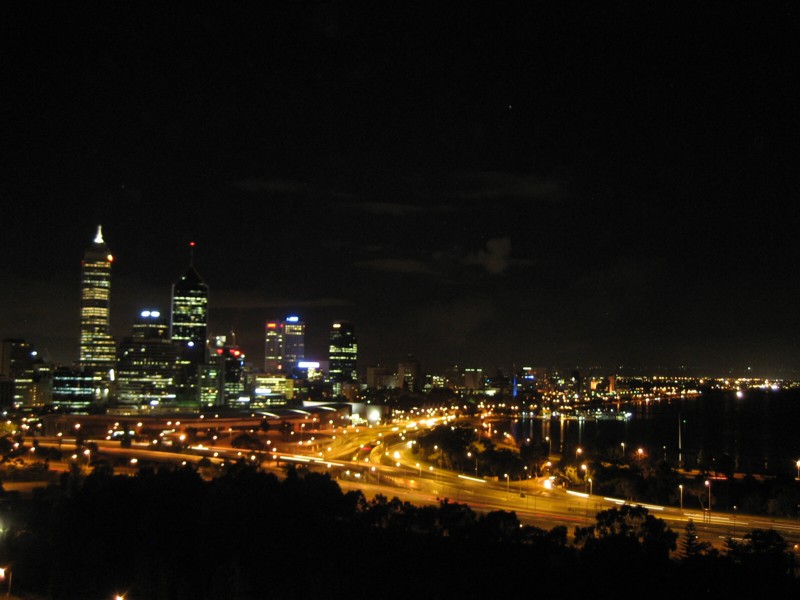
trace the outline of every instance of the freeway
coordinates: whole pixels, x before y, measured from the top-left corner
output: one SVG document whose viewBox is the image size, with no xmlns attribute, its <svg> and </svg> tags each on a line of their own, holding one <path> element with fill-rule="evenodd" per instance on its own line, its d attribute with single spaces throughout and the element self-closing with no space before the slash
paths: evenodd
<svg viewBox="0 0 800 600">
<path fill-rule="evenodd" d="M 501 510 L 514 511 L 521 523 L 548 530 L 556 526 L 565 525 L 570 532 L 577 526 L 592 525 L 599 511 L 624 504 L 624 500 L 583 493 L 552 486 L 547 478 L 533 478 L 521 481 L 492 480 L 446 470 L 437 465 L 420 462 L 414 451 L 414 437 L 418 431 L 433 424 L 409 423 L 405 425 L 375 425 L 306 432 L 307 439 L 271 441 L 267 452 L 253 452 L 222 445 L 175 448 L 160 448 L 147 443 L 133 443 L 130 448 L 122 448 L 118 441 L 94 440 L 98 453 L 128 460 L 130 465 L 140 461 L 171 463 L 196 463 L 204 457 L 216 465 L 243 459 L 259 464 L 264 469 L 281 474 L 283 466 L 289 463 L 330 473 L 343 490 L 360 489 L 369 500 L 377 494 L 410 502 L 415 505 L 438 504 L 445 500 L 466 504 L 479 513 Z M 739 539 L 754 528 L 774 529 L 795 547 L 800 547 L 800 525 L 798 521 L 719 511 L 705 512 L 642 503 L 651 513 L 664 520 L 678 535 L 682 534 L 689 520 L 694 522 L 700 539 L 722 549 L 727 538 Z M 39 446 L 73 447 L 74 440 L 38 437 Z"/>
</svg>

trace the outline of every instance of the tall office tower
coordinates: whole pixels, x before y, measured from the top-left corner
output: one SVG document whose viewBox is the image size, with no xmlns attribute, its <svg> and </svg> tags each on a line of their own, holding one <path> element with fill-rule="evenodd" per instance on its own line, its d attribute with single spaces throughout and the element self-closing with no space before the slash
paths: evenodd
<svg viewBox="0 0 800 600">
<path fill-rule="evenodd" d="M 195 245 L 193 241 L 190 245 L 190 261 L 189 268 L 172 287 L 172 297 L 170 323 L 170 337 L 178 348 L 179 378 L 179 396 L 188 400 L 195 397 L 197 392 L 197 374 L 199 366 L 207 362 L 208 310 L 208 287 L 193 266 L 193 250 Z"/>
<path fill-rule="evenodd" d="M 52 402 L 52 365 L 45 362 L 31 344 L 21 339 L 14 339 L 6 338 L 0 345 L 0 380 L 8 383 L 6 393 L 0 393 L 0 406 L 6 407 L 23 408 L 40 407 Z"/>
<path fill-rule="evenodd" d="M 283 324 L 283 338 L 282 371 L 289 376 L 298 376 L 298 363 L 304 360 L 304 338 L 305 326 L 298 316 L 294 315 L 289 315 L 285 320 Z"/>
<path fill-rule="evenodd" d="M 118 397 L 119 404 L 148 412 L 175 406 L 176 392 L 177 347 L 169 338 L 169 326 L 165 317 L 157 310 L 142 310 L 133 326 L 132 335 L 124 340 L 120 346 L 117 375 Z"/>
<path fill-rule="evenodd" d="M 452 364 L 445 372 L 445 386 L 455 391 L 458 391 L 464 388 L 464 371 L 456 364 Z"/>
<path fill-rule="evenodd" d="M 392 369 L 384 365 L 369 365 L 366 370 L 366 384 L 369 389 L 389 389 L 398 387 L 396 384 L 396 375 Z"/>
<path fill-rule="evenodd" d="M 92 244 L 86 251 L 82 263 L 82 290 L 80 334 L 80 365 L 83 370 L 94 374 L 96 379 L 106 382 L 111 379 L 111 373 L 115 366 L 116 358 L 115 344 L 110 332 L 110 302 L 112 257 L 102 235 L 101 226 L 98 226 L 97 232 Z"/>
<path fill-rule="evenodd" d="M 52 403 L 55 408 L 62 409 L 69 411 L 76 410 L 85 411 L 89 409 L 94 399 L 95 386 L 91 375 L 68 367 L 57 367 L 53 373 L 52 396 Z"/>
<path fill-rule="evenodd" d="M 485 380 L 483 370 L 480 368 L 467 368 L 464 372 L 464 387 L 466 391 L 470 392 L 484 389 L 485 385 L 484 386 Z"/>
<path fill-rule="evenodd" d="M 352 382 L 357 381 L 357 342 L 353 325 L 346 322 L 334 322 L 331 326 L 329 348 L 329 378 L 334 383 Z"/>
<path fill-rule="evenodd" d="M 265 374 L 274 375 L 282 372 L 283 348 L 284 339 L 283 334 L 284 328 L 282 323 L 275 321 L 268 321 L 265 326 L 265 342 L 264 365 Z"/>
<path fill-rule="evenodd" d="M 249 397 L 245 396 L 248 372 L 245 363 L 245 355 L 235 343 L 229 344 L 225 336 L 217 336 L 214 341 L 209 362 L 201 367 L 200 374 L 200 402 L 201 408 L 219 407 L 223 406 L 234 407 L 246 406 L 249 402 Z"/>
<path fill-rule="evenodd" d="M 421 378 L 421 367 L 419 362 L 412 355 L 408 355 L 407 360 L 398 364 L 397 375 L 397 386 L 402 389 L 407 389 L 408 391 L 415 392 L 421 391 L 423 382 Z"/>
<path fill-rule="evenodd" d="M 0 345 L 0 376 L 13 378 L 18 377 L 23 373 L 27 371 L 32 370 L 34 365 L 43 361 L 31 344 L 22 339 L 5 338 Z"/>
</svg>

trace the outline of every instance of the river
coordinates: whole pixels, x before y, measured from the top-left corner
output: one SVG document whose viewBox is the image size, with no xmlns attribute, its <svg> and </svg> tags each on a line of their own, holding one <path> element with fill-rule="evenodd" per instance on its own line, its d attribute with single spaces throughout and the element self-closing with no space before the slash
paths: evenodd
<svg viewBox="0 0 800 600">
<path fill-rule="evenodd" d="M 511 433 L 521 442 L 530 439 L 532 443 L 547 443 L 554 454 L 576 453 L 588 456 L 620 456 L 623 451 L 630 458 L 636 458 L 640 447 L 646 456 L 663 458 L 673 465 L 693 469 L 705 466 L 713 470 L 724 471 L 731 468 L 736 472 L 770 475 L 797 476 L 800 454 L 800 390 L 751 389 L 739 396 L 734 392 L 713 390 L 691 399 L 652 400 L 620 405 L 620 412 L 631 413 L 628 419 L 524 418 L 510 424 Z"/>
</svg>

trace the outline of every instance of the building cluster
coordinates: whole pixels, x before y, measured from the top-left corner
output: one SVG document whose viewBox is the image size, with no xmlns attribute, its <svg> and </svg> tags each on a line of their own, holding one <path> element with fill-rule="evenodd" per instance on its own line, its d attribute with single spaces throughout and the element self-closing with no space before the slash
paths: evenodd
<svg viewBox="0 0 800 600">
<path fill-rule="evenodd" d="M 245 361 L 245 353 L 236 343 L 235 336 L 209 336 L 209 288 L 195 269 L 191 257 L 188 270 L 172 285 L 169 314 L 153 309 L 140 310 L 129 335 L 119 340 L 112 337 L 110 320 L 112 255 L 99 228 L 82 261 L 79 358 L 76 364 L 68 367 L 47 363 L 31 344 L 22 339 L 4 339 L 0 348 L 0 404 L 7 409 L 30 409 L 49 407 L 66 411 L 90 411 L 98 409 L 126 414 L 200 410 L 212 408 L 255 408 L 286 404 L 303 395 L 311 385 L 321 387 L 329 398 L 351 399 L 357 387 L 357 340 L 352 323 L 338 321 L 331 324 L 327 361 L 307 361 L 304 349 L 305 323 L 295 314 L 280 320 L 267 322 L 265 329 L 265 357 L 263 369 L 255 369 Z"/>
<path fill-rule="evenodd" d="M 264 363 L 256 368 L 246 361 L 244 350 L 237 345 L 235 336 L 209 335 L 209 288 L 194 267 L 192 243 L 188 270 L 172 285 L 170 312 L 148 309 L 140 310 L 128 336 L 118 340 L 111 334 L 110 313 L 112 256 L 99 228 L 82 261 L 79 360 L 71 366 L 49 364 L 25 339 L 4 339 L 0 347 L 0 408 L 35 411 L 44 407 L 70 412 L 110 411 L 125 414 L 199 411 L 224 408 L 253 409 L 283 406 L 310 400 L 359 402 L 372 390 L 398 390 L 411 393 L 447 388 L 458 397 L 473 395 L 525 400 L 540 399 L 543 405 L 573 405 L 595 400 L 644 399 L 694 394 L 699 387 L 710 385 L 709 381 L 690 377 L 662 380 L 645 377 L 626 377 L 569 369 L 523 367 L 509 372 L 484 373 L 481 369 L 453 366 L 441 374 L 423 374 L 420 363 L 411 355 L 394 367 L 373 364 L 357 372 L 358 344 L 353 323 L 337 321 L 330 324 L 328 351 L 325 360 L 310 360 L 305 351 L 305 322 L 296 314 L 264 323 Z M 714 385 L 729 385 L 725 380 Z"/>
</svg>

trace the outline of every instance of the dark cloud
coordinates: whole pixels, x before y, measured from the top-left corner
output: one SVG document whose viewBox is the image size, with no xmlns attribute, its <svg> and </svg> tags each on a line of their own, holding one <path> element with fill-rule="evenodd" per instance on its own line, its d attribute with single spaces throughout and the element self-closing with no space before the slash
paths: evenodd
<svg viewBox="0 0 800 600">
<path fill-rule="evenodd" d="M 357 261 L 353 265 L 361 268 L 393 273 L 397 273 L 428 276 L 437 274 L 429 265 L 419 261 L 407 259 L 371 259 L 373 260 Z"/>
<path fill-rule="evenodd" d="M 506 271 L 510 263 L 511 245 L 511 240 L 507 237 L 501 238 L 492 238 L 487 241 L 485 249 L 482 249 L 475 253 L 468 256 L 465 261 L 466 264 L 476 264 L 481 266 L 491 273 L 496 275 L 501 274 Z"/>
<path fill-rule="evenodd" d="M 427 213 L 434 213 L 443 214 L 453 212 L 458 209 L 454 207 L 439 205 L 425 205 L 403 204 L 391 202 L 363 202 L 356 204 L 350 204 L 350 208 L 377 215 L 385 215 L 399 217 L 414 216 Z"/>
<path fill-rule="evenodd" d="M 545 200 L 554 201 L 564 196 L 565 192 L 563 184 L 554 179 L 532 174 L 518 174 L 507 172 L 475 172 L 459 174 L 458 181 L 463 187 L 455 192 L 458 197 L 475 200 L 492 201 L 507 199 L 512 200 L 516 199 Z"/>
<path fill-rule="evenodd" d="M 271 180 L 254 178 L 234 182 L 233 186 L 246 191 L 256 193 L 270 192 L 282 194 L 304 194 L 314 190 L 307 182 L 301 182 L 276 179 Z"/>
</svg>

